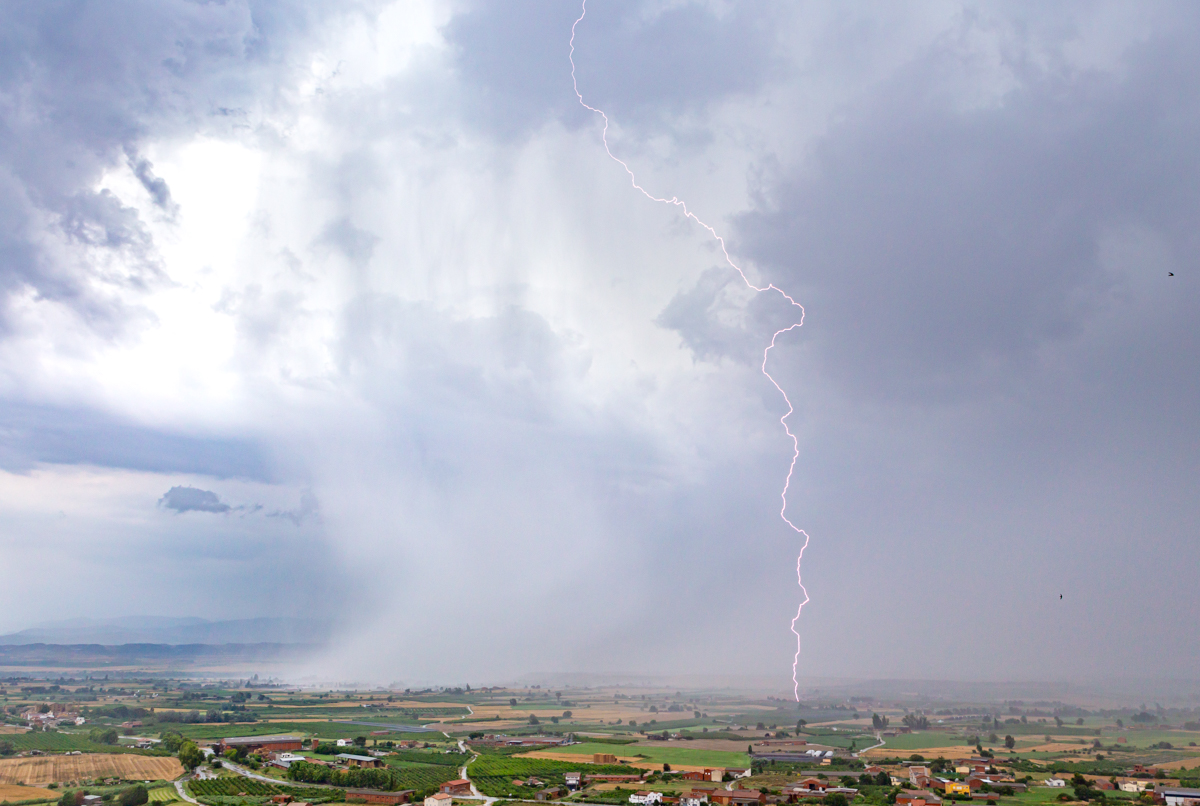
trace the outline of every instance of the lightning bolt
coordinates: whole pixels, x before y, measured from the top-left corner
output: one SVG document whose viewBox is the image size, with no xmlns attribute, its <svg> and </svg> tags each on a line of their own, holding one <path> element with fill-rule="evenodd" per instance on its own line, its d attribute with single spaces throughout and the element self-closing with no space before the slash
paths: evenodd
<svg viewBox="0 0 1200 806">
<path fill-rule="evenodd" d="M 624 169 L 630 180 L 631 186 L 652 202 L 678 207 L 685 217 L 693 221 L 707 231 L 719 244 L 726 261 L 737 273 L 748 287 L 757 293 L 774 292 L 780 295 L 792 306 L 799 310 L 799 321 L 774 333 L 769 344 L 764 350 L 761 371 L 783 398 L 788 410 L 779 420 L 793 444 L 793 452 L 781 496 L 780 518 L 794 531 L 803 538 L 796 565 L 797 580 L 803 597 L 791 622 L 790 628 L 797 640 L 792 669 L 795 700 L 799 701 L 797 672 L 802 640 L 795 627 L 804 607 L 810 600 L 802 580 L 801 567 L 804 550 L 809 546 L 809 536 L 787 517 L 787 495 L 799 454 L 798 439 L 790 429 L 787 421 L 794 409 L 788 395 L 767 369 L 768 359 L 780 336 L 803 325 L 804 308 L 789 295 L 772 283 L 762 287 L 754 285 L 741 267 L 734 262 L 727 251 L 725 240 L 714 228 L 700 219 L 689 210 L 685 202 L 676 197 L 668 199 L 654 196 L 638 184 L 635 174 L 626 162 L 613 154 L 607 139 L 610 121 L 605 112 L 586 103 L 578 87 L 574 58 L 576 29 L 586 15 L 586 0 L 581 1 L 581 16 L 572 24 L 569 57 L 574 91 L 581 106 L 603 118 L 602 140 L 607 155 Z"/>
</svg>

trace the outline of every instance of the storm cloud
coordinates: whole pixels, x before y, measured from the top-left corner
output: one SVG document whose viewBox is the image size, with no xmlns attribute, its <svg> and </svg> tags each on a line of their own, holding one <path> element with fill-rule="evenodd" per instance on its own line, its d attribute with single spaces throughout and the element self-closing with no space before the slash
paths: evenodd
<svg viewBox="0 0 1200 806">
<path fill-rule="evenodd" d="M 176 486 L 166 492 L 159 500 L 159 505 L 180 513 L 192 511 L 215 513 L 225 513 L 230 511 L 231 507 L 220 501 L 216 493 L 192 487 Z"/>
<path fill-rule="evenodd" d="M 654 204 L 603 151 L 597 117 L 576 100 L 567 59 L 574 3 L 127 3 L 106 7 L 43 4 L 0 11 L 0 546 L 22 564 L 85 557 L 62 573 L 82 583 L 97 569 L 134 564 L 147 584 L 96 616 L 270 614 L 281 594 L 299 610 L 335 599 L 380 623 L 349 624 L 304 674 L 325 678 L 488 683 L 535 669 L 768 674 L 789 691 L 797 603 L 796 536 L 778 517 L 792 447 L 779 424 L 789 405 L 760 371 L 764 347 L 793 312 L 774 295 L 754 295 L 725 263 L 715 241 L 670 206 Z M 610 114 L 609 141 L 649 193 L 686 199 L 758 284 L 774 283 L 805 305 L 805 325 L 781 337 L 768 366 L 790 399 L 800 451 L 786 504 L 791 519 L 812 536 L 801 571 L 812 599 L 799 620 L 802 674 L 863 676 L 1069 679 L 1142 670 L 1142 649 L 1108 637 L 1136 633 L 1158 648 L 1157 669 L 1185 665 L 1200 649 L 1189 571 L 1199 563 L 1200 27 L 1192 6 L 941 2 L 880 8 L 834 3 L 593 2 L 577 29 L 575 58 L 580 91 Z M 94 604 L 63 593 L 54 613 L 2 598 L 6 629 L 19 629 Z M 697 641 L 715 636 L 741 648 L 746 668 L 728 669 L 696 652 Z M 404 636 L 381 642 L 379 627 L 404 619 Z"/>
</svg>

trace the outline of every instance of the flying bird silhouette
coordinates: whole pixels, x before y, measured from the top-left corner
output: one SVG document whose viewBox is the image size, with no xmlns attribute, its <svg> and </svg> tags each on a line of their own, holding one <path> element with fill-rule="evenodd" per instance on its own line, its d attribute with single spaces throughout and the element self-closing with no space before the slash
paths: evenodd
<svg viewBox="0 0 1200 806">
<path fill-rule="evenodd" d="M 1173 272 L 1169 272 L 1168 275 L 1172 277 L 1175 276 Z"/>
<path fill-rule="evenodd" d="M 1063 598 L 1063 596 L 1061 593 L 1060 595 L 1060 600 L 1064 599 Z"/>
</svg>

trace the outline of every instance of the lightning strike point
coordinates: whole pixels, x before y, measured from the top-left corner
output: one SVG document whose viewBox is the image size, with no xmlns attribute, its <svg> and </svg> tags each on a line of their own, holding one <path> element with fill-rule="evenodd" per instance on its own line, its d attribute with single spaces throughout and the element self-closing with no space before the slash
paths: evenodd
<svg viewBox="0 0 1200 806">
<path fill-rule="evenodd" d="M 678 207 L 684 217 L 690 219 L 707 231 L 719 244 L 725 260 L 739 275 L 747 287 L 758 293 L 775 292 L 799 311 L 799 319 L 790 326 L 777 330 L 764 350 L 761 371 L 783 398 L 788 410 L 779 420 L 793 444 L 793 452 L 781 496 L 780 518 L 803 539 L 797 560 L 796 571 L 802 599 L 791 622 L 791 630 L 797 639 L 792 669 L 795 699 L 798 703 L 798 666 L 802 640 L 795 627 L 804 607 L 810 600 L 802 580 L 801 567 L 804 552 L 809 543 L 809 536 L 787 517 L 787 495 L 799 454 L 797 437 L 790 429 L 787 420 L 795 410 L 786 393 L 767 369 L 768 358 L 779 337 L 803 325 L 804 307 L 773 283 L 760 287 L 751 282 L 742 268 L 733 261 L 727 250 L 725 241 L 714 228 L 697 217 L 679 197 L 663 198 L 654 196 L 638 184 L 636 176 L 627 163 L 613 154 L 607 139 L 610 121 L 605 112 L 586 103 L 578 87 L 574 57 L 574 45 L 577 27 L 586 15 L 586 0 L 582 0 L 580 17 L 571 26 L 569 57 L 574 90 L 580 105 L 603 119 L 602 140 L 607 155 L 625 170 L 633 188 L 653 202 Z"/>
</svg>

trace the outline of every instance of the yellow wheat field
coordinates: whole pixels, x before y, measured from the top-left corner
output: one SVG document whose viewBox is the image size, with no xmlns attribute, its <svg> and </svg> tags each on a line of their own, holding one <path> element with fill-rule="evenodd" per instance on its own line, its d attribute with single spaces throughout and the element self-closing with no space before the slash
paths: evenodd
<svg viewBox="0 0 1200 806">
<path fill-rule="evenodd" d="M 57 797 L 58 793 L 52 790 L 14 785 L 0 784 L 0 803 L 13 802 L 37 799 L 47 799 Z"/>
<path fill-rule="evenodd" d="M 183 768 L 176 758 L 143 756 L 131 754 L 84 754 L 80 755 L 47 755 L 0 760 L 0 784 L 11 784 L 39 785 L 58 782 L 113 777 L 144 780 L 164 779 L 171 780 L 183 774 Z"/>
</svg>

